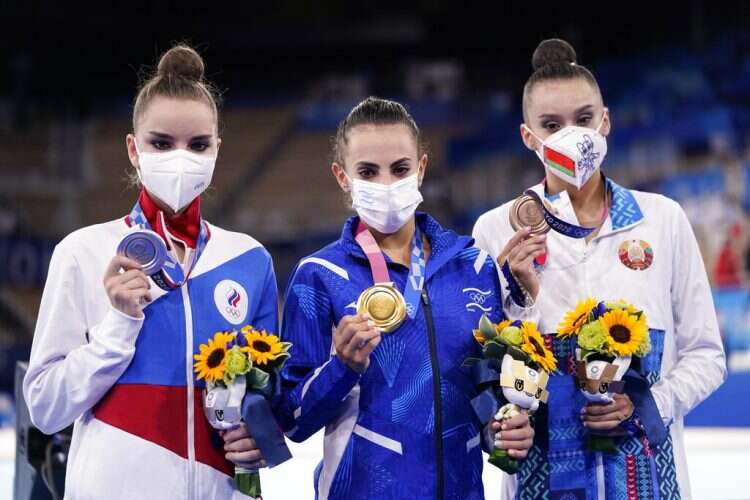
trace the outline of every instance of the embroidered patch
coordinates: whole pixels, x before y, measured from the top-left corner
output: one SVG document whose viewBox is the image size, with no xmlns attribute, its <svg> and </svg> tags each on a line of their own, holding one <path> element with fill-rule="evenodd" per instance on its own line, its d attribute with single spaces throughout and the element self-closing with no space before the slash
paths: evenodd
<svg viewBox="0 0 750 500">
<path fill-rule="evenodd" d="M 468 311 L 476 311 L 480 310 L 486 313 L 491 311 L 493 308 L 484 306 L 486 300 L 493 294 L 492 290 L 488 290 L 484 291 L 476 288 L 465 288 L 461 291 L 468 295 L 466 297 L 467 302 L 464 307 Z"/>
<path fill-rule="evenodd" d="M 220 314 L 228 321 L 232 324 L 237 325 L 242 324 L 247 315 L 249 300 L 247 293 L 243 287 L 237 282 L 230 280 L 223 280 L 217 284 L 214 293 L 215 304 Z"/>
<path fill-rule="evenodd" d="M 618 255 L 621 262 L 627 267 L 633 270 L 644 270 L 650 267 L 654 258 L 654 252 L 651 246 L 645 240 L 626 240 L 619 246 Z"/>
</svg>

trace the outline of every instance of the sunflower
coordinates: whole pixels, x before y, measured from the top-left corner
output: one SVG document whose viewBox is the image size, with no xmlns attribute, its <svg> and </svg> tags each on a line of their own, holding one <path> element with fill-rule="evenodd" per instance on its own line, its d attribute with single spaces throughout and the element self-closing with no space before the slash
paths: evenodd
<svg viewBox="0 0 750 500">
<path fill-rule="evenodd" d="M 575 334 L 578 334 L 581 328 L 588 320 L 590 313 L 599 303 L 593 298 L 588 298 L 578 302 L 575 308 L 567 313 L 558 327 L 557 337 L 569 337 Z"/>
<path fill-rule="evenodd" d="M 646 322 L 622 309 L 615 309 L 604 314 L 599 320 L 606 331 L 608 336 L 607 340 L 608 348 L 610 352 L 619 356 L 630 356 L 636 353 L 643 342 L 647 332 Z"/>
<path fill-rule="evenodd" d="M 247 342 L 247 346 L 241 349 L 249 353 L 254 364 L 264 365 L 276 360 L 279 356 L 285 352 L 284 346 L 277 336 L 268 334 L 264 331 L 260 331 L 256 330 L 251 327 L 244 327 L 242 331 Z"/>
<path fill-rule="evenodd" d="M 228 344 L 234 340 L 234 334 L 225 332 L 217 332 L 212 339 L 208 339 L 208 343 L 199 345 L 199 354 L 194 355 L 194 370 L 197 375 L 198 380 L 205 378 L 206 381 L 213 383 L 223 379 L 225 374 L 225 362 Z"/>
<path fill-rule="evenodd" d="M 523 322 L 521 329 L 523 337 L 523 343 L 520 348 L 530 356 L 531 360 L 537 364 L 548 373 L 555 370 L 557 362 L 550 350 L 545 347 L 544 342 L 540 333 L 532 322 Z"/>
</svg>

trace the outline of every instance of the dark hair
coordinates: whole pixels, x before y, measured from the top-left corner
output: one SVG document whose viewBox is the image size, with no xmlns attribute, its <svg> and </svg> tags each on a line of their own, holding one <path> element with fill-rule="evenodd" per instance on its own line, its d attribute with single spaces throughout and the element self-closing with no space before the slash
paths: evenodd
<svg viewBox="0 0 750 500">
<path fill-rule="evenodd" d="M 410 130 L 417 144 L 418 149 L 422 152 L 422 145 L 420 139 L 420 133 L 415 121 L 403 105 L 395 101 L 370 96 L 362 101 L 351 110 L 345 119 L 339 123 L 336 134 L 332 142 L 332 161 L 343 165 L 343 149 L 348 141 L 348 134 L 351 129 L 360 125 L 382 125 L 403 124 Z"/>
<path fill-rule="evenodd" d="M 573 47 L 567 42 L 561 39 L 548 39 L 541 42 L 534 51 L 532 61 L 533 72 L 525 84 L 523 94 L 523 111 L 525 120 L 529 96 L 533 86 L 540 82 L 552 80 L 583 78 L 600 93 L 599 87 L 593 74 L 585 67 L 577 63 L 577 56 Z"/>
<path fill-rule="evenodd" d="M 218 109 L 220 101 L 219 93 L 211 83 L 204 79 L 205 66 L 202 58 L 194 49 L 185 44 L 179 44 L 174 46 L 162 55 L 155 72 L 142 81 L 137 95 L 134 102 L 133 119 L 133 129 L 135 130 L 138 120 L 152 99 L 157 96 L 190 99 L 206 102 L 211 108 L 218 122 Z"/>
</svg>

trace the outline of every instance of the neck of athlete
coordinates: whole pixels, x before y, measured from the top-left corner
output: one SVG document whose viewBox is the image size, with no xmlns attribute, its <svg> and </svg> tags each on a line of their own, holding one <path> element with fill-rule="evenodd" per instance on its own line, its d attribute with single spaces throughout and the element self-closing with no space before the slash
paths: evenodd
<svg viewBox="0 0 750 500">
<path fill-rule="evenodd" d="M 387 234 L 378 232 L 378 231 L 368 226 L 380 249 L 393 261 L 408 267 L 410 264 L 411 248 L 416 226 L 415 216 L 412 216 L 407 223 L 394 233 Z"/>
<path fill-rule="evenodd" d="M 599 224 L 602 212 L 602 204 L 604 199 L 605 185 L 604 176 L 598 171 L 582 186 L 580 190 L 552 174 L 547 173 L 546 180 L 548 193 L 552 195 L 558 194 L 564 190 L 567 191 L 574 211 L 579 221 L 582 225 L 592 225 Z"/>
</svg>

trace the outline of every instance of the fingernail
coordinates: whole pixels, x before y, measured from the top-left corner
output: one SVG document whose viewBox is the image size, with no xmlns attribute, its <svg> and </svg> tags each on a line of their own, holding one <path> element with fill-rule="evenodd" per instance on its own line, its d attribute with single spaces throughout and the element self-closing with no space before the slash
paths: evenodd
<svg viewBox="0 0 750 500">
<path fill-rule="evenodd" d="M 509 426 L 505 423 L 501 424 L 501 430 L 506 430 L 508 427 Z"/>
<path fill-rule="evenodd" d="M 368 326 L 373 327 L 375 327 L 375 323 L 371 320 L 368 320 Z"/>
</svg>

